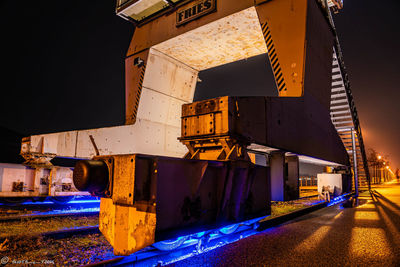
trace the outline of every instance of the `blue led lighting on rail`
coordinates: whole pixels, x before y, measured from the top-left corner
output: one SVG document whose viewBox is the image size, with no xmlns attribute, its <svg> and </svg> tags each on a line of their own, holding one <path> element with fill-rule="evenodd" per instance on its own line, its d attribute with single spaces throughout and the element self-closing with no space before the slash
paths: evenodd
<svg viewBox="0 0 400 267">
<path fill-rule="evenodd" d="M 68 202 L 62 203 L 55 203 L 51 201 L 47 200 L 43 201 L 27 201 L 19 203 L 17 204 L 20 205 L 64 205 L 83 204 L 100 204 L 100 199 L 96 197 L 85 197 L 82 199 L 78 199 L 72 200 Z M 0 207 L 2 205 L 10 205 L 10 203 L 0 203 Z"/>
<path fill-rule="evenodd" d="M 339 196 L 334 198 L 334 199 L 331 200 L 327 206 L 329 207 L 340 203 L 346 200 L 346 198 L 351 194 L 346 194 Z"/>
<path fill-rule="evenodd" d="M 218 228 L 213 230 L 197 232 L 197 233 L 179 237 L 175 239 L 162 242 L 157 242 L 167 246 L 170 245 L 172 250 L 159 251 L 152 247 L 160 247 L 157 243 L 151 246 L 124 258 L 114 265 L 117 266 L 126 266 L 134 264 L 136 266 L 146 266 L 167 265 L 204 253 L 237 241 L 244 238 L 251 236 L 260 232 L 256 230 L 255 224 L 266 218 L 266 216 Z M 175 249 L 174 246 L 182 241 L 179 248 Z"/>
<path fill-rule="evenodd" d="M 74 209 L 56 210 L 49 211 L 43 212 L 37 212 L 31 214 L 33 215 L 54 215 L 63 214 L 82 213 L 99 213 L 100 209 L 100 207 L 93 207 L 95 208 L 90 208 Z M 29 217 L 29 215 L 26 216 Z"/>
</svg>

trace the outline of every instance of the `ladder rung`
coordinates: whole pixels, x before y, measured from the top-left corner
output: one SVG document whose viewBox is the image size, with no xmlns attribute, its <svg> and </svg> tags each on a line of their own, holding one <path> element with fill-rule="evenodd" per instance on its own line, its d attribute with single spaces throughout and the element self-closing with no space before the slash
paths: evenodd
<svg viewBox="0 0 400 267">
<path fill-rule="evenodd" d="M 343 97 L 347 97 L 347 95 L 344 91 L 344 93 L 335 94 L 331 94 L 331 99 L 334 98 Z"/>
<path fill-rule="evenodd" d="M 353 124 L 353 121 L 342 121 L 338 122 L 333 122 L 334 125 L 343 124 Z"/>
<path fill-rule="evenodd" d="M 341 116 L 339 117 L 331 117 L 332 121 L 335 120 L 348 119 L 352 119 L 352 116 Z"/>
<path fill-rule="evenodd" d="M 332 86 L 339 85 L 343 85 L 343 81 L 335 81 L 337 82 L 332 82 Z"/>
<path fill-rule="evenodd" d="M 333 104 L 348 103 L 347 97 L 346 99 L 336 100 L 332 100 L 331 102 L 331 106 Z"/>
<path fill-rule="evenodd" d="M 348 108 L 349 110 L 349 105 L 340 105 L 334 106 L 336 105 L 331 105 L 331 110 L 341 109 L 344 108 Z"/>
<path fill-rule="evenodd" d="M 347 114 L 351 114 L 350 111 L 351 110 L 348 110 L 344 111 L 338 111 L 329 113 L 332 115 L 330 116 L 334 115 Z"/>
</svg>

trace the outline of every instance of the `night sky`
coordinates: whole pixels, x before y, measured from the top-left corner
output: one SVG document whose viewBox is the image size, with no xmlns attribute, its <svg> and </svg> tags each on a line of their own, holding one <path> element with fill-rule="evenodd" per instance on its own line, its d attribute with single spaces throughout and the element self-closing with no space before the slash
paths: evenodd
<svg viewBox="0 0 400 267">
<path fill-rule="evenodd" d="M 25 135 L 80 129 L 96 128 L 124 124 L 124 59 L 134 28 L 131 24 L 115 15 L 115 1 L 76 1 L 26 1 L 2 0 L 0 4 L 1 52 L 1 84 L 0 127 L 4 127 Z M 399 86 L 400 82 L 400 32 L 397 14 L 400 9 L 400 1 L 347 0 L 341 13 L 334 16 L 341 43 L 354 97 L 358 110 L 366 146 L 373 148 L 389 159 L 393 168 L 400 167 L 400 154 L 398 142 L 398 135 L 400 128 Z M 209 98 L 221 95 L 277 95 L 270 66 L 266 54 L 199 73 L 202 82 L 198 84 L 195 100 Z"/>
</svg>

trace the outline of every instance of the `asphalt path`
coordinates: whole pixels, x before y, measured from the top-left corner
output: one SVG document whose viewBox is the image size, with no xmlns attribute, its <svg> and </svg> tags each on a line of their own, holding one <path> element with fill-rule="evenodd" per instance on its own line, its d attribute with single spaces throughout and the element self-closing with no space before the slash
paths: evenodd
<svg viewBox="0 0 400 267">
<path fill-rule="evenodd" d="M 173 264 L 170 266 L 400 266 L 400 183 L 392 183 L 373 188 L 372 195 L 369 191 L 361 194 L 359 200 L 360 205 L 355 208 L 344 208 L 338 205 L 323 209 L 306 215 L 277 227 L 269 229 L 247 238 Z"/>
</svg>

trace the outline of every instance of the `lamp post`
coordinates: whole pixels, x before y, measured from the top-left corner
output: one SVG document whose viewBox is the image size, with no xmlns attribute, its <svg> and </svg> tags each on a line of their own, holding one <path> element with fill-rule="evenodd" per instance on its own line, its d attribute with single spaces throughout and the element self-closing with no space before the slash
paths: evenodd
<svg viewBox="0 0 400 267">
<path fill-rule="evenodd" d="M 382 156 L 380 155 L 378 155 L 377 159 L 379 160 L 376 163 L 376 170 L 377 182 L 379 185 L 382 181 L 382 171 L 380 167 L 381 164 L 380 163 L 382 159 Z M 380 170 L 379 175 L 379 179 L 378 176 L 378 167 Z"/>
</svg>

